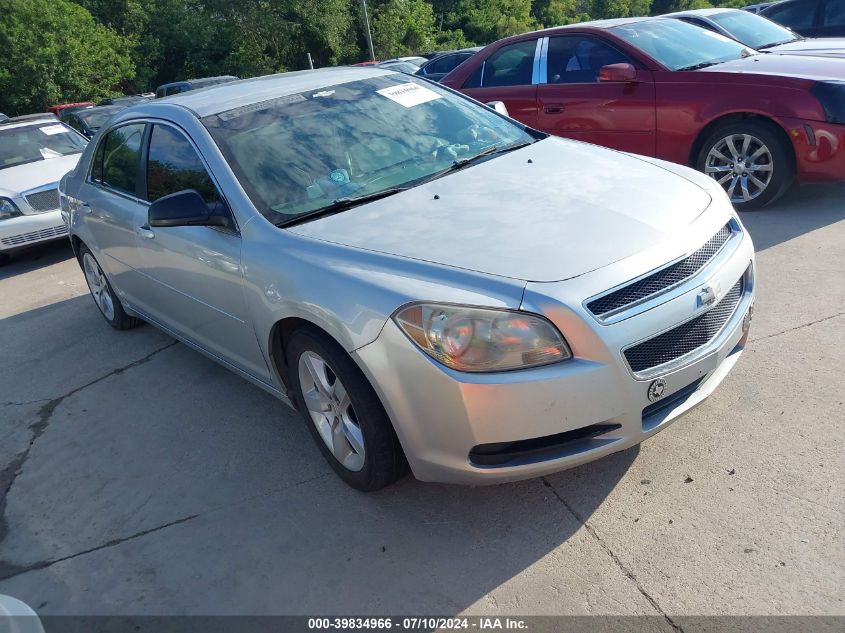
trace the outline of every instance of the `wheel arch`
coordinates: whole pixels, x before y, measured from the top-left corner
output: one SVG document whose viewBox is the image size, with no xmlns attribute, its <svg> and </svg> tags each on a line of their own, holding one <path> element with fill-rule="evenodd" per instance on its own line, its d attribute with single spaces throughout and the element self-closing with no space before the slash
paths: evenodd
<svg viewBox="0 0 845 633">
<path fill-rule="evenodd" d="M 301 316 L 287 316 L 275 322 L 270 330 L 268 348 L 270 359 L 271 370 L 275 372 L 276 378 L 290 397 L 290 379 L 288 373 L 290 369 L 287 363 L 287 343 L 292 333 L 299 329 L 308 329 L 323 334 L 348 353 L 348 347 L 331 331 L 314 320 Z M 355 363 L 354 355 L 350 355 Z M 289 398 L 294 402 L 295 398 Z"/>
<path fill-rule="evenodd" d="M 696 168 L 699 155 L 707 138 L 719 128 L 748 120 L 767 126 L 780 137 L 786 147 L 794 168 L 796 164 L 796 155 L 794 146 L 786 130 L 775 120 L 763 114 L 744 111 L 746 112 L 736 112 L 720 115 L 712 119 L 701 129 L 692 145 L 688 161 L 689 166 Z"/>
</svg>

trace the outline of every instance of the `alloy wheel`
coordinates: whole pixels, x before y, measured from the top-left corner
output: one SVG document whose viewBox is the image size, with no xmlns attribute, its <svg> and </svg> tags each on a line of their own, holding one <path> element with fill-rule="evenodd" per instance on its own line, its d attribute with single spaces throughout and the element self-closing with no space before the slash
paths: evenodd
<svg viewBox="0 0 845 633">
<path fill-rule="evenodd" d="M 107 320 L 112 321 L 115 316 L 115 309 L 105 276 L 99 265 L 90 253 L 86 252 L 83 256 L 83 268 L 86 280 L 95 302 Z"/>
<path fill-rule="evenodd" d="M 717 142 L 710 150 L 705 161 L 705 173 L 716 180 L 727 192 L 732 202 L 740 204 L 747 203 L 762 195 L 771 183 L 774 171 L 774 164 L 771 151 L 761 140 L 751 134 L 732 134 Z"/>
<path fill-rule="evenodd" d="M 322 357 L 311 351 L 306 351 L 300 357 L 298 364 L 299 381 L 303 399 L 311 419 L 323 441 L 340 464 L 350 471 L 359 471 L 364 467 L 365 451 L 363 433 L 346 389 L 337 375 Z"/>
</svg>

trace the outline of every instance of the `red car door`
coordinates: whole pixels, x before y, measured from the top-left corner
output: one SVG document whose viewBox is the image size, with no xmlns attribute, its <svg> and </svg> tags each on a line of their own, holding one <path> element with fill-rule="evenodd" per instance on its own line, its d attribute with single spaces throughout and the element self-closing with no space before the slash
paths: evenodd
<svg viewBox="0 0 845 633">
<path fill-rule="evenodd" d="M 510 116 L 526 125 L 536 128 L 538 123 L 537 88 L 536 82 L 538 62 L 536 54 L 538 38 L 531 38 L 502 46 L 479 65 L 458 89 L 469 96 L 483 103 L 494 101 L 502 101 L 507 106 Z"/>
<path fill-rule="evenodd" d="M 608 42 L 592 35 L 574 34 L 548 37 L 547 44 L 543 42 L 540 64 L 540 84 L 538 88 L 538 127 L 545 132 L 633 153 L 655 156 L 656 146 L 655 88 L 651 71 L 640 69 L 629 56 Z M 599 81 L 600 68 L 613 64 L 630 64 L 636 69 L 631 80 Z"/>
</svg>

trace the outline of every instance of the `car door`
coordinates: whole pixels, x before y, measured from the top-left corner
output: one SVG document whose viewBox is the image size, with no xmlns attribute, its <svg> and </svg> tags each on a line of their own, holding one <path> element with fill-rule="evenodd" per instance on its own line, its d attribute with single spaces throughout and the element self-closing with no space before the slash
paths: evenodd
<svg viewBox="0 0 845 633">
<path fill-rule="evenodd" d="M 635 61 L 611 44 L 595 36 L 575 34 L 548 37 L 542 45 L 538 94 L 538 127 L 543 131 L 624 151 L 651 156 L 655 155 L 655 88 L 651 71 L 637 68 L 634 80 L 622 82 L 599 81 L 599 70 L 606 65 L 627 63 L 636 67 Z"/>
<path fill-rule="evenodd" d="M 818 34 L 822 37 L 845 37 L 845 0 L 826 0 L 822 6 L 821 17 L 821 23 Z"/>
<path fill-rule="evenodd" d="M 232 216 L 232 229 L 202 226 L 149 227 L 145 217 L 139 226 L 137 241 L 144 260 L 143 273 L 156 283 L 156 301 L 149 314 L 152 318 L 181 336 L 253 376 L 268 381 L 269 373 L 255 335 L 242 288 L 241 237 Z M 207 203 L 232 214 L 194 145 L 183 131 L 169 124 L 155 123 L 148 134 L 145 169 L 146 198 L 151 203 L 163 196 L 187 189 L 197 190 Z"/>
<path fill-rule="evenodd" d="M 107 274 L 116 292 L 129 306 L 145 310 L 150 307 L 154 288 L 153 284 L 140 272 L 143 266 L 136 244 L 136 228 L 145 222 L 147 215 L 147 203 L 143 199 L 143 183 L 140 177 L 142 142 L 146 127 L 146 123 L 130 123 L 113 128 L 102 136 L 96 149 L 91 171 L 83 187 L 82 199 L 88 203 L 83 209 L 85 226 L 90 235 L 91 247 L 100 265 Z"/>
<path fill-rule="evenodd" d="M 526 125 L 536 128 L 538 124 L 537 97 L 537 84 L 539 56 L 539 38 L 531 38 L 503 46 L 492 52 L 466 80 L 460 90 L 469 96 L 483 103 L 502 101 L 507 106 L 510 116 Z"/>
</svg>

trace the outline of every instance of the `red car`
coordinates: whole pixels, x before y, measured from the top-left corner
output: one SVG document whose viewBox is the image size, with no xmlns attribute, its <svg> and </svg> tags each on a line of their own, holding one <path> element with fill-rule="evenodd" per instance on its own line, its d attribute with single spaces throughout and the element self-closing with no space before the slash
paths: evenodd
<svg viewBox="0 0 845 633">
<path fill-rule="evenodd" d="M 54 105 L 48 108 L 49 111 L 56 115 L 56 117 L 61 118 L 63 114 L 66 114 L 73 111 L 96 105 L 94 102 L 89 101 L 87 102 L 83 102 L 67 103 Z"/>
<path fill-rule="evenodd" d="M 814 182 L 845 180 L 845 59 L 759 54 L 735 41 L 684 22 L 658 18 L 630 18 L 579 24 L 524 34 L 495 42 L 447 75 L 441 82 L 482 102 L 503 101 L 512 117 L 531 127 L 557 135 L 695 167 L 721 182 L 737 208 L 758 208 L 781 196 L 793 181 Z"/>
</svg>

